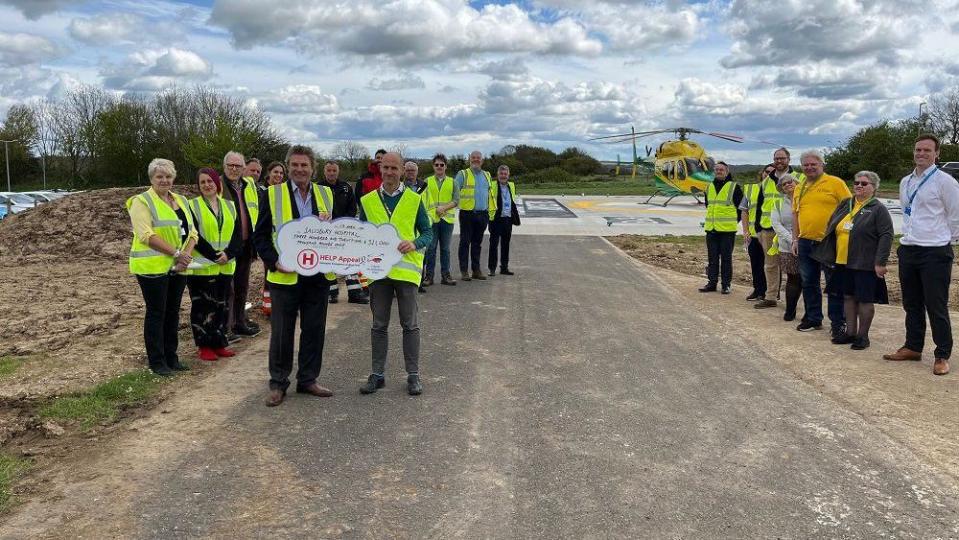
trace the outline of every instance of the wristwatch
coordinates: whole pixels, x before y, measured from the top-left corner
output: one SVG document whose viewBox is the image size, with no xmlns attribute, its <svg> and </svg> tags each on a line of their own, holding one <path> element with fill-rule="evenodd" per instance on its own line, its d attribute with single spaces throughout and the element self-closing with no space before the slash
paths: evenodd
<svg viewBox="0 0 959 540">
<path fill-rule="evenodd" d="M 173 257 L 174 259 L 178 259 L 181 254 L 181 250 L 178 249 L 174 252 Z"/>
</svg>

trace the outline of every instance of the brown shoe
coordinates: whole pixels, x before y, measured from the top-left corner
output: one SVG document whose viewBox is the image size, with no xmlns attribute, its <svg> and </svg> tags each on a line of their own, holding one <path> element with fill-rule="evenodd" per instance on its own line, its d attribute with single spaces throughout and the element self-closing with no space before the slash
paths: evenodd
<svg viewBox="0 0 959 540">
<path fill-rule="evenodd" d="M 432 277 L 424 277 L 422 280 L 421 285 L 424 287 L 428 287 L 433 285 L 434 281 Z"/>
<path fill-rule="evenodd" d="M 313 395 L 319 397 L 329 397 L 333 396 L 333 392 L 329 389 L 319 385 L 315 382 L 310 385 L 305 387 L 298 387 L 296 391 L 298 393 L 304 393 Z"/>
<path fill-rule="evenodd" d="M 936 359 L 934 363 L 933 371 L 934 375 L 947 375 L 950 371 L 950 367 L 948 359 Z"/>
<path fill-rule="evenodd" d="M 442 276 L 441 284 L 444 285 L 456 286 L 456 280 L 454 280 L 450 274 L 446 274 Z"/>
<path fill-rule="evenodd" d="M 891 361 L 921 361 L 921 353 L 904 347 L 902 347 L 894 353 L 883 355 L 883 359 Z"/>
<path fill-rule="evenodd" d="M 280 389 L 271 389 L 269 394 L 265 402 L 266 406 L 270 407 L 274 407 L 280 405 L 283 401 L 285 397 L 285 391 Z"/>
<path fill-rule="evenodd" d="M 471 278 L 469 273 L 464 271 L 465 272 L 461 272 L 461 280 L 464 281 L 471 281 L 472 278 Z"/>
<path fill-rule="evenodd" d="M 488 278 L 481 272 L 483 271 L 474 271 L 472 274 L 472 278 L 478 280 L 487 280 Z"/>
</svg>

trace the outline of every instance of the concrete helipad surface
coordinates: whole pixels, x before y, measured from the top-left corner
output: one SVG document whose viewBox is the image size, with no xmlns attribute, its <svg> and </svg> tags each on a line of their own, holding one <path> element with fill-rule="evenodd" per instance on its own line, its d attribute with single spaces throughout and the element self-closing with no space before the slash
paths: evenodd
<svg viewBox="0 0 959 540">
<path fill-rule="evenodd" d="M 533 234 L 601 236 L 623 234 L 658 235 L 694 235 L 703 233 L 702 225 L 706 208 L 691 197 L 674 198 L 667 206 L 661 206 L 667 199 L 659 196 L 646 205 L 647 196 L 543 196 L 523 196 L 519 206 L 523 225 L 514 229 L 514 234 Z M 897 234 L 901 227 L 901 209 L 897 200 L 882 199 L 892 214 Z"/>
</svg>

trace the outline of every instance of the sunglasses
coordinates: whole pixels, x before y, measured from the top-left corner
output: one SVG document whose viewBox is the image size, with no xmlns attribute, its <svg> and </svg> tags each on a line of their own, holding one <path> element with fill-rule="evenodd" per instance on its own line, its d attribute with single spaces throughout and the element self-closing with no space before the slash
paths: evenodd
<svg viewBox="0 0 959 540">
<path fill-rule="evenodd" d="M 446 167 L 446 164 L 442 163 L 434 163 L 433 166 L 436 167 Z"/>
<path fill-rule="evenodd" d="M 852 183 L 856 186 L 860 186 L 864 187 L 872 185 L 871 182 L 866 182 L 856 181 Z"/>
</svg>

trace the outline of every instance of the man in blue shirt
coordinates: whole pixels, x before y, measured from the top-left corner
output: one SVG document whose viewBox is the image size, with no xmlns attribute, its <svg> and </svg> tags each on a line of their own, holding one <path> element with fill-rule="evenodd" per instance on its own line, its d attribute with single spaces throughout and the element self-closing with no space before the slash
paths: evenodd
<svg viewBox="0 0 959 540">
<path fill-rule="evenodd" d="M 505 165 L 500 165 L 497 170 L 497 181 L 492 187 L 492 199 L 494 203 L 491 209 L 489 226 L 490 234 L 490 246 L 488 260 L 489 276 L 495 275 L 497 264 L 499 265 L 501 275 L 511 276 L 515 274 L 509 269 L 509 253 L 512 230 L 513 225 L 519 225 L 520 221 L 515 199 L 515 185 L 509 181 L 509 167 Z"/>
<path fill-rule="evenodd" d="M 482 169 L 483 157 L 481 151 L 475 150 L 469 156 L 470 168 L 460 171 L 455 178 L 455 184 L 460 194 L 460 239 L 458 253 L 462 281 L 471 281 L 471 279 L 486 280 L 486 276 L 482 273 L 480 263 L 483 236 L 489 221 L 491 175 Z M 472 269 L 472 277 L 468 271 Z"/>
</svg>

